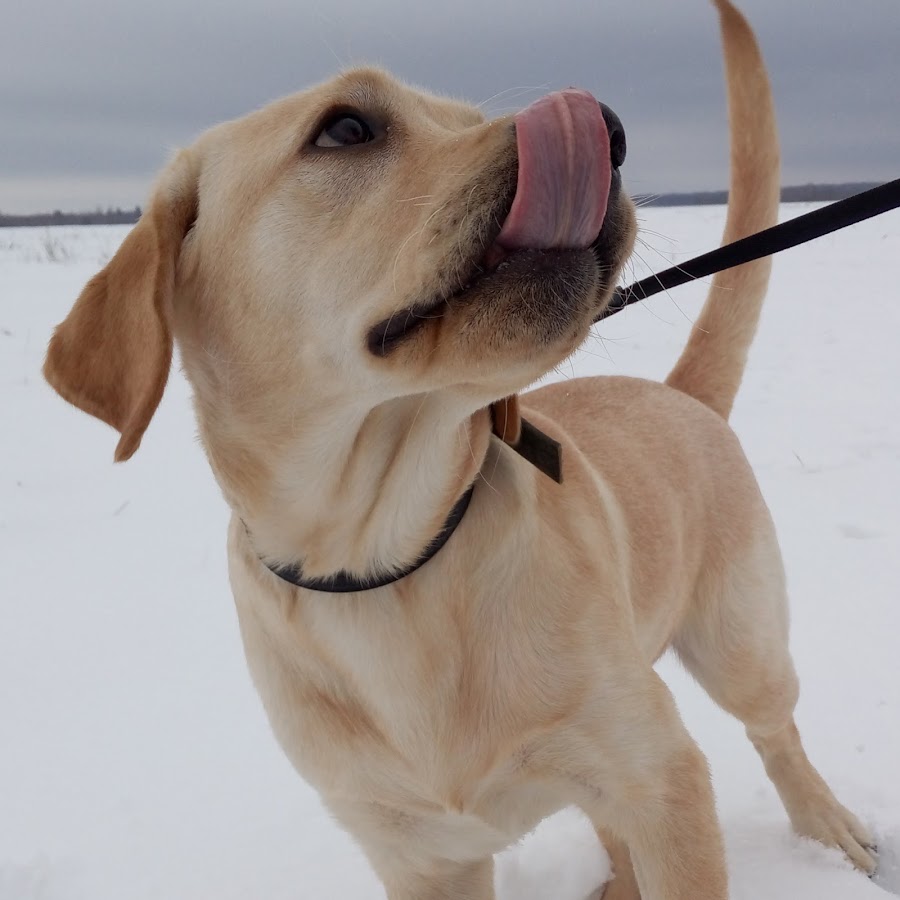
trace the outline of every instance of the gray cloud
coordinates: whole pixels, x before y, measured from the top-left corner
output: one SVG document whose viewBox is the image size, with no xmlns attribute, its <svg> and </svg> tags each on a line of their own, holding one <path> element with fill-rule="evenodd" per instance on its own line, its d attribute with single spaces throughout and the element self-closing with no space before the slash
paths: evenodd
<svg viewBox="0 0 900 900">
<path fill-rule="evenodd" d="M 334 0 L 306 4 L 285 0 L 262 0 L 257 4 L 195 0 L 190 4 L 164 0 L 138 5 L 109 0 L 34 0 L 5 8 L 0 51 L 8 75 L 0 83 L 0 207 L 8 211 L 63 206 L 142 202 L 149 180 L 171 151 L 208 126 L 321 79 L 354 62 L 377 62 L 414 83 L 481 102 L 494 113 L 519 107 L 545 91 L 574 84 L 590 89 L 620 113 L 629 135 L 628 184 L 636 191 L 721 187 L 726 180 L 724 93 L 714 11 L 704 0 L 580 0 L 518 0 L 515 4 L 472 0 L 436 4 L 398 0 Z M 896 0 L 861 0 L 852 7 L 836 0 L 744 0 L 743 7 L 757 27 L 772 73 L 781 118 L 786 182 L 896 178 L 900 164 L 900 5 Z"/>
</svg>

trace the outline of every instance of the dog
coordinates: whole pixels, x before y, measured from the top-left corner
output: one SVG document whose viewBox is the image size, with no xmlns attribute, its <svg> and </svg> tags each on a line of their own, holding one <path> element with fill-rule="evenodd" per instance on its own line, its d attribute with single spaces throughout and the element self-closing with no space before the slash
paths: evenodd
<svg viewBox="0 0 900 900">
<path fill-rule="evenodd" d="M 250 671 L 283 752 L 362 847 L 391 900 L 490 900 L 494 855 L 565 805 L 584 809 L 610 854 L 614 872 L 606 900 L 724 900 L 728 894 L 725 857 L 706 763 L 652 664 L 671 645 L 716 703 L 743 721 L 797 832 L 841 849 L 865 873 L 876 867 L 872 836 L 837 800 L 808 760 L 792 717 L 799 688 L 788 650 L 784 573 L 770 515 L 728 420 L 770 277 L 768 260 L 719 273 L 682 356 L 664 385 L 623 377 L 577 379 L 520 393 L 576 350 L 609 299 L 636 237 L 635 207 L 620 186 L 626 134 L 616 115 L 582 90 L 545 96 L 518 114 L 488 121 L 477 107 L 408 88 L 380 70 L 358 69 L 206 132 L 163 171 L 146 211 L 109 264 L 91 280 L 50 342 L 44 376 L 65 399 L 120 431 L 116 461 L 135 453 L 163 392 L 177 340 L 209 463 L 233 513 L 228 539 L 229 571 Z M 732 155 L 726 242 L 775 223 L 779 198 L 778 137 L 768 77 L 751 28 L 729 0 L 715 0 L 726 59 Z M 549 478 L 538 458 L 554 441 L 562 448 L 563 482 Z"/>
</svg>

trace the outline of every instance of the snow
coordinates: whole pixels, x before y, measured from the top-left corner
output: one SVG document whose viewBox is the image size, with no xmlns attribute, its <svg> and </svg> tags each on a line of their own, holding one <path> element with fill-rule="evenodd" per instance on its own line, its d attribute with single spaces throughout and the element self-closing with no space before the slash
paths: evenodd
<svg viewBox="0 0 900 900">
<path fill-rule="evenodd" d="M 126 228 L 96 227 L 0 231 L 0 844 L 0 900 L 285 900 L 384 897 L 360 852 L 321 808 L 315 793 L 294 774 L 275 743 L 247 675 L 226 577 L 224 538 L 227 513 L 197 442 L 186 383 L 176 374 L 138 455 L 127 465 L 112 466 L 113 432 L 56 399 L 38 372 L 51 327 L 64 316 L 85 280 L 113 253 Z M 804 687 L 797 718 L 811 756 L 840 798 L 876 830 L 881 848 L 882 868 L 874 883 L 849 868 L 838 854 L 793 836 L 779 802 L 739 724 L 718 710 L 669 657 L 659 663 L 691 730 L 710 759 L 726 839 L 734 900 L 869 900 L 900 892 L 900 380 L 898 274 L 900 214 L 894 213 L 782 255 L 733 419 L 778 523 L 792 591 L 793 650 Z M 608 875 L 608 861 L 581 815 L 566 811 L 498 859 L 499 900 L 584 900 Z M 705 290 L 695 284 L 654 299 L 608 321 L 562 374 L 623 373 L 662 378 L 678 354 Z M 717 245 L 724 213 L 721 207 L 644 210 L 644 260 L 656 270 Z M 784 206 L 783 217 L 799 214 L 804 206 Z"/>
</svg>

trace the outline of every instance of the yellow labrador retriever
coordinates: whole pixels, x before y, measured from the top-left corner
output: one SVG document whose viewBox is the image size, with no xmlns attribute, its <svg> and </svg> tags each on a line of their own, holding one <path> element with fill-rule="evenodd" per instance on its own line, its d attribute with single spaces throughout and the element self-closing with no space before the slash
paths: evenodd
<svg viewBox="0 0 900 900">
<path fill-rule="evenodd" d="M 705 759 L 686 730 L 652 663 L 671 644 L 716 702 L 742 720 L 798 832 L 839 848 L 865 872 L 874 868 L 871 838 L 839 803 L 805 756 L 793 718 L 798 684 L 787 649 L 788 626 L 782 565 L 769 513 L 727 420 L 767 285 L 770 265 L 761 261 L 719 276 L 681 359 L 665 385 L 626 378 L 589 378 L 544 387 L 520 398 L 527 420 L 563 445 L 564 479 L 557 484 L 515 450 L 523 426 L 514 396 L 581 345 L 633 247 L 634 206 L 619 188 L 625 133 L 615 115 L 582 90 L 550 94 L 515 116 L 486 121 L 479 109 L 404 86 L 378 70 L 356 70 L 207 132 L 165 169 L 143 217 L 106 268 L 92 279 L 51 341 L 45 375 L 64 398 L 121 431 L 116 460 L 133 455 L 160 399 L 177 339 L 193 390 L 203 445 L 233 514 L 229 538 L 230 573 L 250 670 L 285 754 L 364 849 L 392 900 L 487 900 L 493 896 L 492 856 L 564 805 L 577 804 L 590 817 L 615 864 L 607 900 L 725 900 L 728 891 L 723 848 Z M 731 114 L 732 186 L 726 240 L 774 223 L 778 202 L 778 138 L 766 73 L 751 29 L 728 0 L 715 0 L 722 21 Z"/>
</svg>

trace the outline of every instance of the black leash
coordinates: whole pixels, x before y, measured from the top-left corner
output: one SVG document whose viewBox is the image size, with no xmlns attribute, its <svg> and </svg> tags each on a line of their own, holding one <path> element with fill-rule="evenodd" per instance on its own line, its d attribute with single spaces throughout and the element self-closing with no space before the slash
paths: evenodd
<svg viewBox="0 0 900 900">
<path fill-rule="evenodd" d="M 609 303 L 594 321 L 599 322 L 629 306 L 646 298 L 696 279 L 777 253 L 900 207 L 900 178 L 816 210 L 724 246 L 659 273 L 647 277 L 627 287 L 616 289 Z"/>
</svg>

